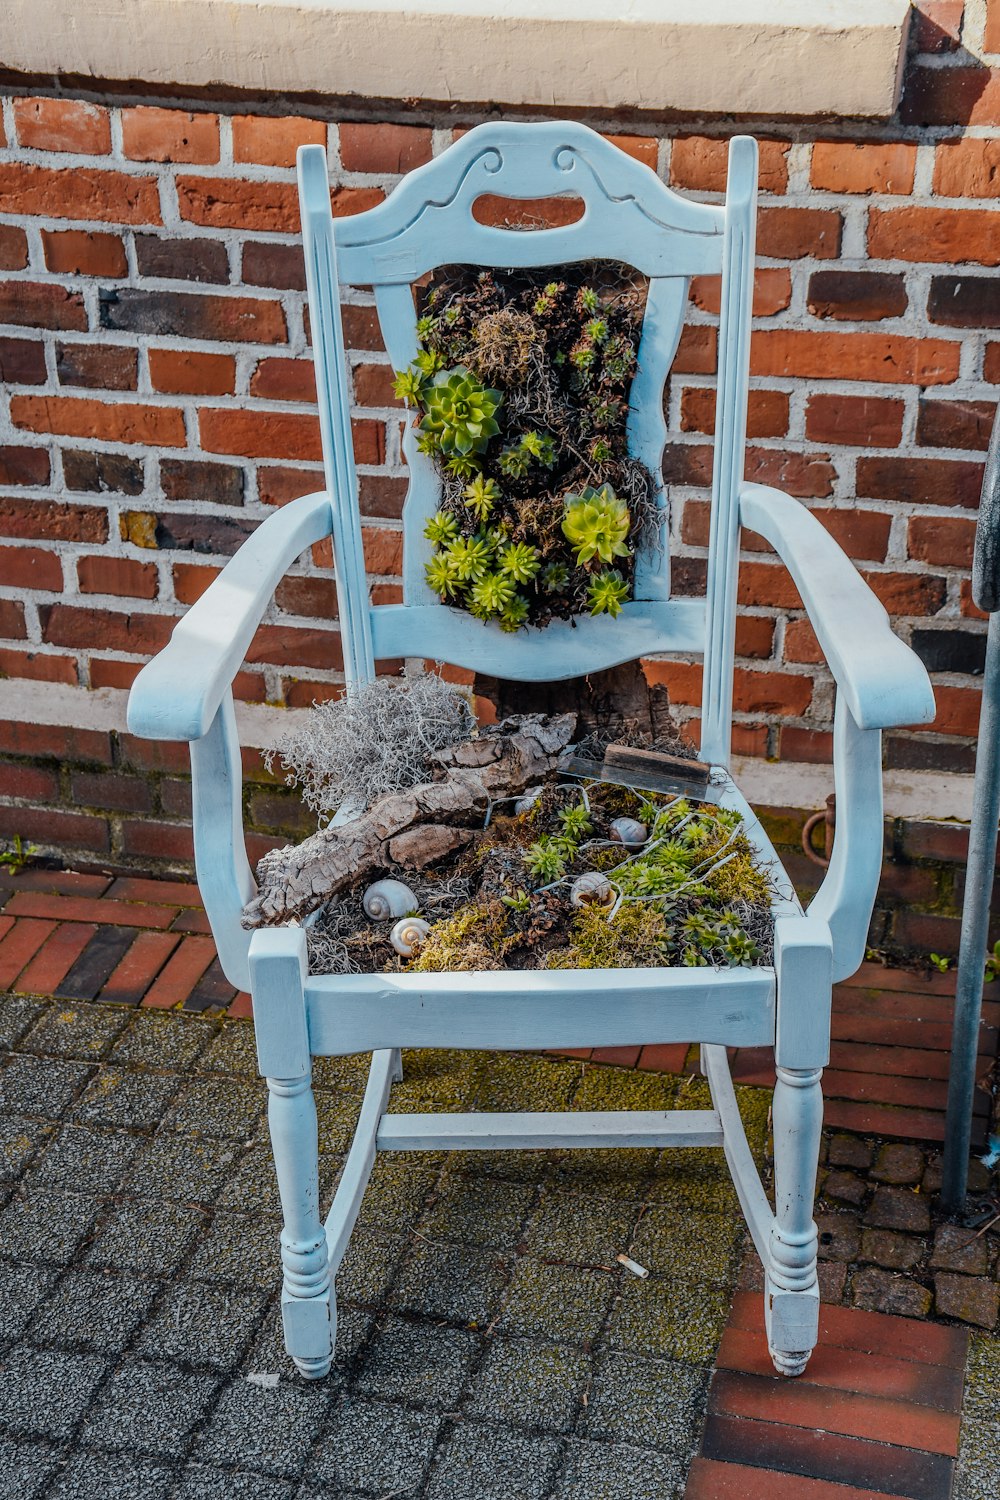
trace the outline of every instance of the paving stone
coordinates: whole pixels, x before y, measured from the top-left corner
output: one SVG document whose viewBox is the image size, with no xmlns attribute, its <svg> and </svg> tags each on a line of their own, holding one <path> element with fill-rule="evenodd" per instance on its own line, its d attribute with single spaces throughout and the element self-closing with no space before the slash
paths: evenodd
<svg viewBox="0 0 1000 1500">
<path fill-rule="evenodd" d="M 819 1261 L 817 1268 L 817 1276 L 821 1301 L 838 1304 L 844 1302 L 844 1291 L 848 1269 L 847 1264 L 830 1261 Z"/>
<path fill-rule="evenodd" d="M 910 1270 L 921 1261 L 927 1250 L 927 1243 L 924 1239 L 887 1230 L 865 1229 L 861 1233 L 860 1260 L 873 1262 L 888 1269 Z"/>
<path fill-rule="evenodd" d="M 123 1454 L 81 1452 L 70 1457 L 50 1495 L 52 1500 L 120 1500 L 124 1497 L 139 1497 L 143 1500 L 160 1500 L 167 1495 L 174 1480 L 174 1471 L 168 1466 L 151 1460 L 135 1459 Z"/>
<path fill-rule="evenodd" d="M 75 1118 L 83 1123 L 149 1128 L 159 1123 L 170 1101 L 180 1086 L 181 1078 L 172 1074 L 158 1074 L 147 1071 L 132 1071 L 105 1064 L 91 1082 L 76 1107 Z"/>
<path fill-rule="evenodd" d="M 875 1266 L 867 1266 L 854 1273 L 851 1284 L 852 1302 L 855 1307 L 889 1314 L 923 1318 L 929 1312 L 932 1300 L 930 1292 L 908 1277 L 892 1273 Z"/>
<path fill-rule="evenodd" d="M 850 1167 L 862 1171 L 867 1171 L 871 1165 L 874 1150 L 871 1145 L 856 1136 L 840 1133 L 830 1136 L 827 1153 L 827 1159 L 832 1166 Z"/>
<path fill-rule="evenodd" d="M 265 1087 L 260 1078 L 253 1025 L 249 1021 L 224 1021 L 224 1022 L 198 1060 L 198 1071 L 219 1072 L 229 1076 L 255 1080 L 262 1091 Z"/>
<path fill-rule="evenodd" d="M 398 1265 L 410 1241 L 401 1235 L 388 1233 L 384 1230 L 355 1229 L 337 1277 L 338 1294 L 348 1301 L 367 1306 L 381 1305 L 386 1299 Z"/>
<path fill-rule="evenodd" d="M 640 1219 L 629 1254 L 653 1273 L 669 1276 L 673 1280 L 692 1280 L 700 1283 L 727 1284 L 731 1281 L 737 1248 L 742 1232 L 742 1217 L 693 1212 L 678 1214 L 673 1210 L 653 1205 Z"/>
<path fill-rule="evenodd" d="M 255 1373 L 278 1373 L 282 1378 L 294 1381 L 300 1378 L 293 1362 L 285 1350 L 280 1304 L 276 1296 L 240 1368 L 245 1377 Z M 346 1306 L 340 1301 L 337 1311 L 336 1337 L 332 1371 L 327 1383 L 334 1381 L 341 1382 L 370 1336 L 374 1317 L 366 1311 Z"/>
<path fill-rule="evenodd" d="M 560 1440 L 550 1437 L 532 1437 L 473 1424 L 464 1424 L 457 1428 L 436 1461 L 425 1494 L 428 1500 L 509 1500 L 515 1495 L 521 1500 L 541 1500 L 548 1494 L 561 1450 Z"/>
<path fill-rule="evenodd" d="M 527 1228 L 524 1239 L 530 1253 L 542 1259 L 563 1259 L 585 1264 L 615 1266 L 615 1256 L 629 1245 L 642 1208 L 640 1203 L 628 1200 L 591 1198 L 575 1194 L 546 1192 Z"/>
<path fill-rule="evenodd" d="M 503 1333 L 529 1335 L 573 1343 L 590 1343 L 597 1337 L 604 1325 L 618 1281 L 617 1274 L 558 1265 L 547 1265 L 537 1260 L 525 1258 L 516 1267 L 512 1275 L 498 1327 Z"/>
<path fill-rule="evenodd" d="M 57 1452 L 42 1443 L 23 1443 L 0 1438 L 0 1500 L 35 1500 L 42 1492 L 57 1462 Z"/>
<path fill-rule="evenodd" d="M 860 1246 L 860 1229 L 854 1217 L 844 1213 L 822 1213 L 815 1216 L 819 1239 L 818 1252 L 820 1258 L 848 1262 L 853 1261 L 858 1257 Z"/>
<path fill-rule="evenodd" d="M 666 1357 L 692 1364 L 707 1365 L 712 1363 L 725 1325 L 729 1303 L 728 1293 L 721 1289 L 692 1283 L 650 1279 L 645 1281 L 628 1278 L 622 1285 L 621 1296 L 609 1326 L 608 1342 L 611 1347 L 654 1357 Z"/>
<path fill-rule="evenodd" d="M 380 1318 L 375 1335 L 365 1351 L 360 1369 L 353 1382 L 356 1392 L 390 1401 L 405 1400 L 408 1404 L 453 1410 L 465 1383 L 479 1341 L 473 1334 L 463 1331 L 419 1325 L 391 1316 Z"/>
<path fill-rule="evenodd" d="M 822 1197 L 857 1206 L 864 1202 L 868 1190 L 866 1182 L 855 1174 L 844 1170 L 828 1172 L 822 1183 Z"/>
<path fill-rule="evenodd" d="M 687 1464 L 673 1455 L 652 1452 L 623 1444 L 582 1443 L 570 1445 L 552 1495 L 552 1500 L 626 1500 L 670 1500 L 681 1493 Z"/>
<path fill-rule="evenodd" d="M 165 1276 L 174 1271 L 189 1249 L 205 1222 L 204 1215 L 196 1210 L 177 1205 L 147 1202 L 127 1201 L 117 1206 L 111 1213 L 101 1233 L 87 1254 L 86 1260 L 91 1266 L 133 1270 L 152 1276 Z"/>
<path fill-rule="evenodd" d="M 68 1264 L 102 1207 L 100 1201 L 93 1197 L 26 1186 L 11 1201 L 0 1216 L 0 1241 L 5 1253 L 14 1259 L 60 1265 Z"/>
<path fill-rule="evenodd" d="M 997 1476 L 1000 1471 L 1000 1421 L 968 1420 L 963 1413 L 960 1440 L 960 1448 L 952 1500 L 997 1500 Z"/>
<path fill-rule="evenodd" d="M 218 1388 L 218 1381 L 212 1376 L 192 1373 L 172 1364 L 148 1362 L 127 1357 L 116 1368 L 102 1391 L 84 1426 L 81 1438 L 89 1446 L 131 1454 L 143 1453 L 166 1458 L 179 1458 L 186 1452 L 191 1434 L 203 1417 Z"/>
<path fill-rule="evenodd" d="M 646 1193 L 650 1202 L 662 1205 L 680 1213 L 692 1211 L 739 1215 L 740 1211 L 736 1192 L 724 1163 L 719 1160 L 719 1153 L 699 1150 L 663 1151 L 656 1170 L 648 1181 Z"/>
<path fill-rule="evenodd" d="M 396 1406 L 345 1397 L 334 1410 L 309 1466 L 307 1482 L 333 1486 L 337 1493 L 351 1488 L 381 1494 L 393 1491 L 413 1491 L 419 1488 L 429 1466 L 441 1421 L 440 1415 L 409 1411 Z"/>
<path fill-rule="evenodd" d="M 255 1332 L 267 1304 L 267 1297 L 259 1291 L 242 1291 L 212 1283 L 186 1279 L 165 1297 L 152 1320 L 144 1328 L 137 1344 L 138 1350 L 152 1358 L 157 1356 L 199 1366 L 208 1366 L 221 1371 L 230 1371 L 239 1363 Z"/>
<path fill-rule="evenodd" d="M 318 1130 L 321 1153 L 347 1153 L 354 1138 L 361 1101 L 355 1096 L 332 1092 L 317 1092 L 315 1098 L 317 1112 Z"/>
<path fill-rule="evenodd" d="M 0 992 L 0 1049 L 6 1050 L 14 1047 L 31 1026 L 44 1011 L 45 1006 L 28 998 Z"/>
<path fill-rule="evenodd" d="M 52 1057 L 77 1059 L 95 1062 L 104 1056 L 127 1025 L 128 1017 L 103 1006 L 57 1004 L 48 1009 L 20 1045 L 27 1051 Z"/>
<path fill-rule="evenodd" d="M 975 1326 L 991 1330 L 995 1328 L 1000 1307 L 1000 1287 L 984 1277 L 961 1276 L 940 1271 L 934 1278 L 935 1299 L 935 1310 L 940 1316 L 952 1317 Z"/>
<path fill-rule="evenodd" d="M 956 1272 L 974 1276 L 985 1275 L 988 1269 L 988 1251 L 985 1236 L 978 1236 L 975 1230 L 952 1224 L 943 1224 L 936 1229 L 930 1263 L 932 1269 Z"/>
<path fill-rule="evenodd" d="M 930 1205 L 926 1198 L 905 1188 L 881 1186 L 876 1189 L 874 1197 L 864 1217 L 865 1224 L 875 1227 L 900 1230 L 919 1234 L 928 1232 L 930 1228 Z"/>
<path fill-rule="evenodd" d="M 269 1141 L 265 1140 L 254 1144 L 239 1159 L 238 1166 L 229 1172 L 227 1181 L 218 1199 L 218 1206 L 239 1211 L 252 1212 L 272 1216 L 280 1213 L 280 1203 L 272 1153 Z"/>
<path fill-rule="evenodd" d="M 243 1467 L 279 1477 L 295 1477 L 304 1466 L 321 1423 L 328 1396 L 322 1385 L 305 1387 L 282 1383 L 270 1390 L 242 1380 L 234 1383 L 225 1390 L 195 1450 L 196 1459 L 226 1463 L 236 1456 Z"/>
<path fill-rule="evenodd" d="M 176 1491 L 173 1500 L 291 1500 L 295 1492 L 293 1484 L 284 1480 L 259 1474 L 203 1465 L 188 1464 L 185 1468 L 180 1486 Z"/>
<path fill-rule="evenodd" d="M 935 1153 L 929 1156 L 927 1165 L 921 1183 L 921 1189 L 925 1194 L 934 1195 L 939 1193 L 942 1185 L 943 1173 L 943 1167 L 941 1154 Z"/>
<path fill-rule="evenodd" d="M 246 1141 L 253 1135 L 260 1123 L 267 1105 L 267 1090 L 262 1081 L 246 1082 L 213 1078 L 190 1083 L 180 1095 L 166 1118 L 167 1125 L 174 1130 Z"/>
<path fill-rule="evenodd" d="M 314 1089 L 333 1089 L 360 1096 L 364 1094 L 370 1067 L 370 1056 L 363 1054 L 314 1058 L 312 1072 Z M 410 1069 L 412 1054 L 404 1053 L 404 1075 Z M 397 1084 L 393 1089 L 393 1102 L 396 1103 L 396 1091 L 401 1086 Z M 461 1054 L 449 1054 L 458 1058 Z"/>
<path fill-rule="evenodd" d="M 494 1422 L 561 1433 L 571 1431 L 591 1370 L 591 1358 L 578 1349 L 547 1342 L 520 1338 L 510 1339 L 497 1337 L 491 1340 L 465 1409 L 469 1415 Z"/>
<path fill-rule="evenodd" d="M 430 1197 L 419 1230 L 431 1240 L 446 1240 L 468 1245 L 510 1250 L 520 1241 L 524 1225 L 535 1191 L 528 1185 L 448 1173 Z M 392 1175 L 373 1176 L 362 1213 L 371 1205 L 369 1215 L 377 1215 L 384 1222 L 412 1217 L 424 1200 L 418 1197 L 423 1186 L 425 1199 L 434 1184 L 433 1173 L 415 1174 L 393 1165 Z"/>
<path fill-rule="evenodd" d="M 901 1142 L 887 1142 L 879 1146 L 870 1174 L 873 1179 L 883 1183 L 903 1186 L 921 1183 L 926 1164 L 925 1153 L 916 1144 Z"/>
<path fill-rule="evenodd" d="M 464 1095 L 464 1108 L 479 1111 L 518 1111 L 555 1110 L 569 1107 L 581 1083 L 580 1063 L 567 1060 L 533 1057 L 531 1066 L 525 1069 L 523 1060 L 515 1055 L 496 1053 L 486 1059 L 481 1055 L 460 1053 L 455 1072 L 456 1081 L 475 1078 L 475 1087 Z M 397 1103 L 397 1090 L 393 1089 L 394 1108 L 404 1108 L 402 1103 Z M 404 1090 L 408 1074 L 404 1066 Z"/>
<path fill-rule="evenodd" d="M 0 1096 L 6 1110 L 53 1120 L 59 1120 L 93 1072 L 92 1065 L 76 1062 L 56 1062 L 32 1056 L 16 1055 L 11 1057 L 0 1073 Z"/>
<path fill-rule="evenodd" d="M 93 1352 L 115 1355 L 126 1347 L 151 1306 L 159 1288 L 156 1282 L 121 1272 L 112 1274 L 72 1268 L 61 1280 L 53 1296 L 37 1314 L 31 1328 L 31 1337 L 37 1343 L 82 1347 Z"/>
<path fill-rule="evenodd" d="M 510 1261 L 495 1251 L 466 1246 L 429 1244 L 418 1240 L 413 1244 L 398 1270 L 388 1300 L 396 1309 L 467 1326 L 487 1326 L 496 1316 L 510 1272 Z"/>
<path fill-rule="evenodd" d="M 44 1147 L 55 1131 L 54 1123 L 41 1121 L 32 1117 L 15 1114 L 2 1114 L 0 1118 L 0 1177 L 15 1180 L 21 1176 L 26 1166 Z"/>
<path fill-rule="evenodd" d="M 96 1130 L 65 1124 L 31 1174 L 33 1184 L 99 1194 L 111 1194 L 118 1188 L 126 1170 L 142 1144 L 141 1139 L 122 1130 Z"/>
<path fill-rule="evenodd" d="M 281 1220 L 216 1211 L 209 1231 L 196 1249 L 190 1264 L 191 1273 L 202 1278 L 230 1282 L 237 1286 L 272 1291 L 281 1280 L 280 1241 Z"/>
<path fill-rule="evenodd" d="M 216 1023 L 179 1012 L 144 1010 L 129 1017 L 130 1025 L 113 1047 L 111 1058 L 115 1063 L 144 1065 L 157 1069 L 175 1069 L 185 1073 L 212 1041 L 217 1029 Z"/>
<path fill-rule="evenodd" d="M 994 1185 L 995 1169 L 987 1168 L 982 1161 L 974 1157 L 968 1163 L 968 1191 L 975 1194 L 984 1194 L 989 1192 Z"/>
<path fill-rule="evenodd" d="M 963 1423 L 967 1420 L 1000 1423 L 997 1407 L 997 1398 L 1000 1391 L 1000 1341 L 972 1331 L 969 1337 L 969 1346 L 966 1368 L 965 1390 L 962 1408 Z"/>
<path fill-rule="evenodd" d="M 6 1355 L 0 1368 L 0 1423 L 13 1436 L 41 1436 L 57 1439 L 68 1438 L 80 1420 L 105 1372 L 105 1360 L 92 1356 L 42 1351 L 21 1344 Z"/>
<path fill-rule="evenodd" d="M 150 1196 L 178 1202 L 212 1204 L 234 1172 L 241 1149 L 232 1142 L 216 1139 L 204 1139 L 190 1134 L 163 1130 L 150 1141 L 142 1142 L 142 1149 L 133 1162 L 123 1185 L 124 1190 L 137 1196 Z"/>
<path fill-rule="evenodd" d="M 604 1199 L 613 1198 L 639 1202 L 645 1198 L 652 1165 L 649 1150 L 615 1149 L 604 1150 L 576 1149 L 567 1151 L 562 1159 L 556 1159 L 549 1175 L 560 1191 Z"/>
<path fill-rule="evenodd" d="M 572 1109 L 577 1110 L 600 1111 L 612 1109 L 669 1110 L 673 1105 L 678 1092 L 679 1081 L 675 1076 L 651 1071 L 634 1072 L 599 1066 L 586 1066 L 572 1093 Z"/>
<path fill-rule="evenodd" d="M 665 1449 L 685 1459 L 695 1448 L 707 1397 L 708 1375 L 705 1370 L 674 1361 L 656 1360 L 610 1351 L 600 1356 L 585 1413 L 578 1427 L 581 1436 Z"/>
<path fill-rule="evenodd" d="M 27 1326 L 32 1314 L 54 1283 L 56 1272 L 42 1268 L 26 1265 L 14 1265 L 0 1261 L 0 1340 L 17 1340 Z"/>
</svg>

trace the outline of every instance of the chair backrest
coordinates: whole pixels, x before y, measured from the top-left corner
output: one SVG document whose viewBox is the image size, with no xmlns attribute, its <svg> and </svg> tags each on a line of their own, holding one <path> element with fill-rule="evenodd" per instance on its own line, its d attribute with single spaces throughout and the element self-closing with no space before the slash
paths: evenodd
<svg viewBox="0 0 1000 1500">
<path fill-rule="evenodd" d="M 722 207 L 695 203 L 673 192 L 648 168 L 581 123 L 495 123 L 474 128 L 434 161 L 410 173 L 383 204 L 333 225 L 325 154 L 321 147 L 301 147 L 297 163 L 327 489 L 333 499 L 332 533 L 347 685 L 371 679 L 376 658 L 423 656 L 514 680 L 555 680 L 598 670 L 654 652 L 705 653 L 702 755 L 719 763 L 728 760 L 738 535 L 738 490 L 743 474 L 758 151 L 752 138 L 736 137 L 730 144 L 727 195 Z M 412 283 L 440 266 L 537 267 L 603 259 L 627 263 L 650 279 L 628 423 L 628 451 L 646 465 L 658 483 L 660 542 L 636 555 L 633 597 L 617 619 L 586 617 L 507 634 L 441 602 L 423 578 L 430 547 L 422 533 L 439 500 L 440 482 L 431 458 L 418 452 L 411 423 L 403 438 L 410 479 L 404 510 L 403 604 L 372 606 L 368 599 L 350 426 L 350 402 L 339 299 L 340 284 L 373 287 L 385 346 L 395 369 L 406 369 L 419 351 Z M 666 433 L 662 395 L 682 329 L 690 277 L 721 273 L 722 289 L 711 531 L 706 599 L 670 599 L 667 501 L 660 472 Z M 570 225 L 523 232 L 478 222 L 472 208 L 482 195 L 531 200 L 568 194 L 582 200 L 583 215 Z"/>
</svg>

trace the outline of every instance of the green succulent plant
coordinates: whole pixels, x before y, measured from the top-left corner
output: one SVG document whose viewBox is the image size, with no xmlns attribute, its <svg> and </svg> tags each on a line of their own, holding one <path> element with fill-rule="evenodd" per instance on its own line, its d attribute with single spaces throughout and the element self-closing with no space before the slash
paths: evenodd
<svg viewBox="0 0 1000 1500">
<path fill-rule="evenodd" d="M 609 334 L 608 324 L 604 318 L 594 318 L 588 322 L 585 328 L 585 336 L 595 344 L 600 345 L 606 342 Z"/>
<path fill-rule="evenodd" d="M 501 405 L 504 397 L 500 391 L 483 386 L 471 372 L 462 365 L 437 373 L 423 395 L 424 414 L 420 424 L 422 431 L 436 435 L 442 454 L 449 457 L 453 454 L 463 457 L 485 451 L 491 438 L 500 431 L 494 415 Z"/>
<path fill-rule="evenodd" d="M 617 497 L 608 483 L 598 489 L 588 486 L 579 494 L 568 494 L 564 500 L 563 534 L 573 547 L 578 565 L 583 566 L 595 558 L 606 563 L 612 563 L 614 558 L 628 556 L 631 550 L 624 543 L 630 527 L 630 517 L 627 505 Z"/>
<path fill-rule="evenodd" d="M 425 575 L 429 587 L 443 599 L 453 597 L 460 592 L 462 585 L 455 572 L 450 554 L 446 551 L 435 553 L 425 567 Z"/>
<path fill-rule="evenodd" d="M 447 552 L 455 576 L 463 582 L 478 582 L 486 574 L 492 560 L 492 550 L 488 541 L 480 536 L 469 538 L 459 536 L 450 543 Z"/>
<path fill-rule="evenodd" d="M 516 594 L 503 609 L 499 617 L 499 622 L 501 629 L 507 632 L 513 632 L 519 629 L 527 623 L 529 615 L 529 601 L 522 595 Z"/>
<path fill-rule="evenodd" d="M 499 456 L 498 462 L 501 472 L 507 477 L 516 479 L 524 477 L 528 472 L 531 460 L 530 455 L 520 442 L 503 447 Z"/>
<path fill-rule="evenodd" d="M 516 588 L 512 579 L 502 572 L 492 571 L 483 573 L 474 584 L 471 593 L 471 600 L 483 614 L 488 616 L 500 614 L 511 605 L 516 595 Z"/>
<path fill-rule="evenodd" d="M 443 365 L 443 358 L 437 350 L 420 350 L 413 362 L 419 374 L 427 378 L 435 377 L 441 370 Z"/>
<path fill-rule="evenodd" d="M 485 478 L 480 472 L 466 488 L 463 496 L 465 504 L 481 522 L 487 520 L 501 496 L 501 489 L 494 479 Z"/>
<path fill-rule="evenodd" d="M 458 534 L 458 524 L 454 517 L 446 512 L 438 510 L 427 523 L 424 529 L 424 536 L 437 546 L 447 546 Z"/>
<path fill-rule="evenodd" d="M 600 305 L 600 299 L 598 294 L 592 287 L 582 287 L 577 294 L 577 303 L 581 310 L 588 313 L 596 313 Z"/>
<path fill-rule="evenodd" d="M 570 574 L 568 567 L 564 564 L 557 563 L 547 565 L 541 575 L 542 586 L 547 592 L 556 593 L 564 591 L 569 584 Z"/>
<path fill-rule="evenodd" d="M 471 455 L 462 455 L 455 453 L 445 463 L 446 470 L 455 477 L 462 480 L 472 480 L 480 471 L 479 461 Z"/>
<path fill-rule="evenodd" d="M 558 818 L 565 836 L 574 842 L 578 842 L 593 831 L 593 827 L 588 809 L 585 803 L 581 802 L 571 806 L 560 809 L 558 813 Z"/>
<path fill-rule="evenodd" d="M 520 583 L 527 583 L 538 573 L 540 566 L 540 555 L 537 548 L 525 543 L 512 543 L 503 548 L 499 558 L 501 570 Z"/>
<path fill-rule="evenodd" d="M 551 467 L 555 464 L 557 455 L 555 442 L 550 434 L 545 434 L 532 430 L 522 435 L 520 442 L 522 448 L 542 465 L 546 467 Z"/>
<path fill-rule="evenodd" d="M 409 406 L 417 406 L 421 401 L 425 383 L 425 379 L 418 370 L 411 366 L 409 369 L 394 372 L 394 393 L 397 399 L 402 400 Z"/>
<path fill-rule="evenodd" d="M 608 569 L 593 577 L 589 582 L 587 598 L 591 615 L 596 616 L 606 613 L 615 619 L 620 613 L 623 605 L 629 597 L 629 585 L 617 569 Z"/>
<path fill-rule="evenodd" d="M 560 879 L 565 872 L 566 860 L 556 841 L 548 836 L 544 836 L 529 847 L 524 855 L 525 863 L 530 873 L 543 883 L 547 883 Z"/>
</svg>

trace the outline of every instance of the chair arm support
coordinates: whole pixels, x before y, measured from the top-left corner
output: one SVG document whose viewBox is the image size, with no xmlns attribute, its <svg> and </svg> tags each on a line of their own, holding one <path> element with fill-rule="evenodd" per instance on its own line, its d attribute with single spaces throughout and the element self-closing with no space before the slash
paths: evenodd
<svg viewBox="0 0 1000 1500">
<path fill-rule="evenodd" d="M 318 492 L 296 500 L 268 517 L 240 548 L 215 581 L 177 624 L 166 647 L 142 669 L 132 687 L 126 716 L 131 733 L 153 740 L 196 741 L 206 735 L 247 651 L 276 586 L 291 563 L 311 544 L 330 534 L 332 522 L 331 500 L 326 492 Z"/>
<path fill-rule="evenodd" d="M 805 506 L 773 487 L 747 483 L 740 489 L 740 522 L 768 541 L 785 564 L 798 589 L 833 676 L 858 728 L 868 730 L 931 722 L 935 714 L 935 703 L 927 672 L 917 657 L 892 631 L 886 611 L 833 538 Z"/>
</svg>

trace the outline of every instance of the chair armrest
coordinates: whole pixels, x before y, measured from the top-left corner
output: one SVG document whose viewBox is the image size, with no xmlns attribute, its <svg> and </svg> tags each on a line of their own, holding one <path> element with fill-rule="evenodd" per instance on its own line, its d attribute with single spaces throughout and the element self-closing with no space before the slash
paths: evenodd
<svg viewBox="0 0 1000 1500">
<path fill-rule="evenodd" d="M 893 633 L 887 613 L 835 540 L 805 506 L 773 487 L 747 483 L 740 490 L 740 523 L 766 539 L 783 560 L 799 591 L 829 667 L 859 729 L 868 730 L 931 722 L 935 714 L 935 702 L 927 672 L 915 654 Z"/>
<path fill-rule="evenodd" d="M 143 668 L 132 686 L 126 718 L 131 733 L 153 740 L 197 741 L 208 733 L 224 696 L 241 665 L 274 590 L 291 563 L 311 544 L 330 534 L 332 521 L 331 500 L 325 491 L 299 498 L 268 517 L 242 546 L 203 595 L 177 624 L 166 647 Z"/>
</svg>

